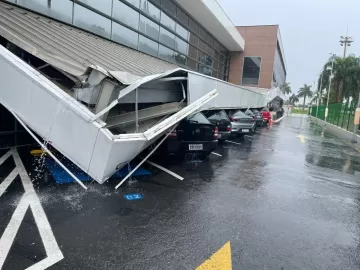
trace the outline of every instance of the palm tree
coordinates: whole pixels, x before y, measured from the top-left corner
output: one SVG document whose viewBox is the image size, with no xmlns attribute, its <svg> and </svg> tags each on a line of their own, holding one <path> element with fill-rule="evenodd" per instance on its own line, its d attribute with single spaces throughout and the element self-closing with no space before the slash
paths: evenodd
<svg viewBox="0 0 360 270">
<path fill-rule="evenodd" d="M 299 97 L 298 99 L 297 95 L 293 94 L 289 97 L 289 100 L 290 104 L 295 105 L 295 103 L 299 101 Z"/>
<path fill-rule="evenodd" d="M 307 97 L 310 97 L 311 98 L 313 94 L 311 90 L 311 86 L 310 86 L 306 84 L 305 83 L 303 87 L 299 89 L 298 96 L 299 98 L 302 97 L 304 98 L 303 105 L 303 109 L 305 109 L 305 102 Z"/>
<path fill-rule="evenodd" d="M 286 82 L 283 87 L 285 88 L 283 88 L 284 90 L 284 94 L 291 94 L 292 93 L 290 83 Z"/>
</svg>

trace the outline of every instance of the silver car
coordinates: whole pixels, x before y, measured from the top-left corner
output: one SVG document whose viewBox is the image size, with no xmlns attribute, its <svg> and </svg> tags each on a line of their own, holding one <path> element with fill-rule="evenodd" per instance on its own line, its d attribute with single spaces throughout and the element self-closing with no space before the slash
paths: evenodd
<svg viewBox="0 0 360 270">
<path fill-rule="evenodd" d="M 236 134 L 247 134 L 255 132 L 256 125 L 256 121 L 252 117 L 248 116 L 243 112 L 240 110 L 236 110 L 238 111 L 231 111 L 229 112 L 229 116 L 231 123 L 231 133 Z"/>
</svg>

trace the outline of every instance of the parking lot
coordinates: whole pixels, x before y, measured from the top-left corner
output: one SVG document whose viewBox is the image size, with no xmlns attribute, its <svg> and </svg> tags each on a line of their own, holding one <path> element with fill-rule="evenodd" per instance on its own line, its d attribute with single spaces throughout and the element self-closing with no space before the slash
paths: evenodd
<svg viewBox="0 0 360 270">
<path fill-rule="evenodd" d="M 114 179 L 103 185 L 92 183 L 86 192 L 77 184 L 56 185 L 51 178 L 37 171 L 37 166 L 25 149 L 19 151 L 24 168 L 14 152 L 0 167 L 0 269 L 23 269 L 35 265 L 39 270 L 48 267 L 52 269 L 196 269 L 227 243 L 231 246 L 230 254 L 221 257 L 220 265 L 232 265 L 232 269 L 360 269 L 360 153 L 305 117 L 289 115 L 280 124 L 257 130 L 253 137 L 232 137 L 201 163 L 193 156 L 181 163 L 168 163 L 162 160 L 160 164 L 185 178 L 181 181 L 154 167 L 144 167 L 152 172 L 151 176 L 133 177 L 117 190 L 113 188 L 119 183 Z M 129 200 L 125 198 L 126 194 L 141 194 L 141 199 Z"/>
</svg>

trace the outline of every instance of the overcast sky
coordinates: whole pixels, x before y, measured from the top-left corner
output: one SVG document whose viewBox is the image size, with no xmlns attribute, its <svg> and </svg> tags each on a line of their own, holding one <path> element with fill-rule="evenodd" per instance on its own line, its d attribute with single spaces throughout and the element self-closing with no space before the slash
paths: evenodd
<svg viewBox="0 0 360 270">
<path fill-rule="evenodd" d="M 354 42 L 347 52 L 360 56 L 360 0 L 245 0 L 217 0 L 221 5 L 232 21 L 234 25 L 259 25 L 278 24 L 280 28 L 287 66 L 287 81 L 291 83 L 293 92 L 297 92 L 304 83 L 313 85 L 313 81 L 317 80 L 317 76 L 320 72 L 324 63 L 328 60 L 330 52 L 340 55 L 343 55 L 343 47 L 341 47 L 339 41 L 341 35 L 345 35 L 348 25 L 348 34 L 354 38 Z"/>
</svg>

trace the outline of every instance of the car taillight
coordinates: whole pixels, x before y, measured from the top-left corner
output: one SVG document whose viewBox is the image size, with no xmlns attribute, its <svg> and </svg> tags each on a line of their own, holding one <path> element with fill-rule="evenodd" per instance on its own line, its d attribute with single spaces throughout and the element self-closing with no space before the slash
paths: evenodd
<svg viewBox="0 0 360 270">
<path fill-rule="evenodd" d="M 169 135 L 169 137 L 177 137 L 177 133 L 176 130 L 173 130 Z"/>
<path fill-rule="evenodd" d="M 231 131 L 231 126 L 229 124 L 226 129 L 226 131 Z"/>
<path fill-rule="evenodd" d="M 218 133 L 218 127 L 215 127 L 213 137 L 213 139 L 217 139 Z"/>
</svg>

